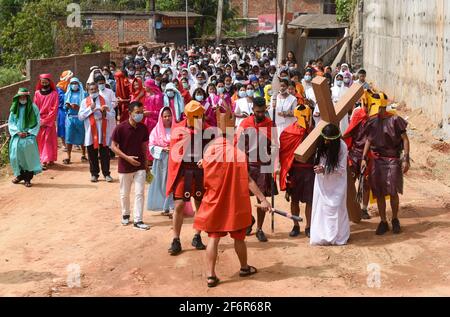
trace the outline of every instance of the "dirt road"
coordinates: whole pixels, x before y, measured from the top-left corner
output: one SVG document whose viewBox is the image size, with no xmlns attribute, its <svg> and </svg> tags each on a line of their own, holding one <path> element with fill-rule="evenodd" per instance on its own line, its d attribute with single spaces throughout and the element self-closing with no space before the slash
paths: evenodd
<svg viewBox="0 0 450 317">
<path fill-rule="evenodd" d="M 449 154 L 446 149 L 435 145 L 429 138 L 431 132 L 419 124 L 420 114 L 408 113 L 412 125 L 413 167 L 405 180 L 405 192 L 401 199 L 401 220 L 403 233 L 395 237 L 391 232 L 382 237 L 375 236 L 374 232 L 378 223 L 377 217 L 357 225 L 351 224 L 351 242 L 345 247 L 311 247 L 303 233 L 300 238 L 288 238 L 292 224 L 284 218 L 276 217 L 276 234 L 270 234 L 270 222 L 266 220 L 265 229 L 269 239 L 269 243 L 259 243 L 254 235 L 248 238 L 249 262 L 261 271 L 246 280 L 238 276 L 238 264 L 230 238 L 224 239 L 219 251 L 218 274 L 224 283 L 212 290 L 206 287 L 205 251 L 194 251 L 190 245 L 192 237 L 192 219 L 187 220 L 182 231 L 183 253 L 175 258 L 166 253 L 171 239 L 171 223 L 168 218 L 147 211 L 143 219 L 153 227 L 148 231 L 144 232 L 120 225 L 118 182 L 90 184 L 87 164 L 81 163 L 79 153 L 74 154 L 75 163 L 69 166 L 58 165 L 35 178 L 33 189 L 28 189 L 21 185 L 13 185 L 7 176 L 0 183 L 0 296 L 250 296 L 389 296 L 450 295 L 450 189 L 448 180 Z M 288 205 L 281 196 L 276 199 L 277 208 L 288 210 Z M 70 277 L 80 268 L 80 288 Z M 116 160 L 111 167 L 116 177 Z M 371 213 L 376 216 L 376 209 L 371 206 Z"/>
</svg>

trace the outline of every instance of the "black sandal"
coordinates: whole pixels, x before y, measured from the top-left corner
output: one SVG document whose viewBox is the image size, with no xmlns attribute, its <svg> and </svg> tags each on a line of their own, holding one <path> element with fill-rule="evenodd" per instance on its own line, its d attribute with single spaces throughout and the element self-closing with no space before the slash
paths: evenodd
<svg viewBox="0 0 450 317">
<path fill-rule="evenodd" d="M 25 187 L 29 188 L 33 186 L 32 185 L 31 182 L 27 181 L 26 183 L 25 181 Z"/>
<path fill-rule="evenodd" d="M 215 287 L 219 284 L 220 280 L 216 277 L 218 276 L 212 276 L 207 278 L 208 282 L 207 283 L 208 287 L 211 288 Z M 211 279 L 211 283 L 210 281 Z"/>
<path fill-rule="evenodd" d="M 81 159 L 82 162 L 86 162 L 89 160 L 85 157 L 87 156 L 82 156 Z"/>
<path fill-rule="evenodd" d="M 258 272 L 256 268 L 252 266 L 248 266 L 247 269 L 241 269 L 239 273 L 240 277 L 247 277 L 257 273 Z"/>
<path fill-rule="evenodd" d="M 12 182 L 14 184 L 18 184 L 23 180 L 21 178 L 17 177 L 13 179 Z"/>
<path fill-rule="evenodd" d="M 72 162 L 69 161 L 71 160 L 67 158 L 63 160 L 63 164 L 68 165 Z"/>
</svg>

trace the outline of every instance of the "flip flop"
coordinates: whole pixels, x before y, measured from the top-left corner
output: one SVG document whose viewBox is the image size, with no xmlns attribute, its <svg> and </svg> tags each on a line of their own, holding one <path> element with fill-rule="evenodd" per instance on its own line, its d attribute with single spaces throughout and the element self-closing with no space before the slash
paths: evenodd
<svg viewBox="0 0 450 317">
<path fill-rule="evenodd" d="M 246 269 L 241 269 L 239 273 L 240 277 L 247 277 L 257 273 L 258 272 L 256 268 L 252 266 L 248 266 L 248 268 Z"/>
<path fill-rule="evenodd" d="M 18 184 L 23 180 L 21 179 L 16 177 L 16 179 L 15 177 L 12 181 L 13 184 Z"/>
<path fill-rule="evenodd" d="M 215 276 L 212 276 L 207 278 L 208 282 L 207 283 L 208 287 L 211 288 L 215 287 L 219 284 L 220 280 Z M 211 279 L 211 283 L 210 281 Z"/>
</svg>

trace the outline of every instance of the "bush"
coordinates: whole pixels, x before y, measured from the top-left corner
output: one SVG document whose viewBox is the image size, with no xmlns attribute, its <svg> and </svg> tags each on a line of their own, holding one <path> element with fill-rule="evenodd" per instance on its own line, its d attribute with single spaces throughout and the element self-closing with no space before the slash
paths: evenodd
<svg viewBox="0 0 450 317">
<path fill-rule="evenodd" d="M 25 79 L 25 78 L 21 73 L 21 71 L 16 68 L 14 68 L 0 67 L 0 87 L 10 85 Z"/>
<path fill-rule="evenodd" d="M 0 167 L 4 167 L 5 166 L 9 163 L 9 150 L 8 135 L 3 129 L 3 132 L 0 132 Z"/>
</svg>

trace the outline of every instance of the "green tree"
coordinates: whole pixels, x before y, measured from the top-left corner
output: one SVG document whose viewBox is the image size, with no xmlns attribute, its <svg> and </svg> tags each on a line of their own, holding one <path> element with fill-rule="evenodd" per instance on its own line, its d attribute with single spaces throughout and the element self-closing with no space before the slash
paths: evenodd
<svg viewBox="0 0 450 317">
<path fill-rule="evenodd" d="M 340 22 L 349 22 L 353 11 L 357 3 L 357 0 L 336 0 L 336 11 L 337 21 Z"/>
<path fill-rule="evenodd" d="M 2 30 L 0 36 L 0 45 L 3 51 L 2 58 L 2 62 L 7 65 L 15 65 L 23 68 L 27 58 L 40 58 L 53 56 L 54 50 L 54 31 L 56 27 L 58 19 L 67 17 L 66 7 L 69 0 L 56 1 L 48 0 L 42 0 L 37 2 L 27 2 L 19 13 L 13 17 L 9 22 Z"/>
<path fill-rule="evenodd" d="M 24 4 L 27 0 L 0 0 L 0 32 L 4 26 L 6 26 L 13 16 L 14 16 L 19 12 L 20 12 Z"/>
</svg>

